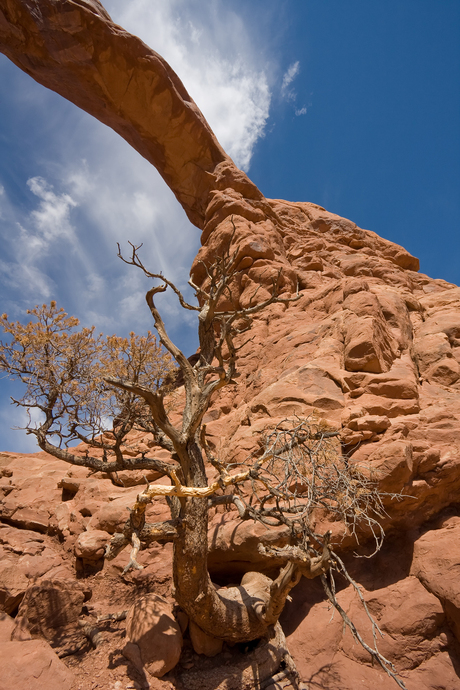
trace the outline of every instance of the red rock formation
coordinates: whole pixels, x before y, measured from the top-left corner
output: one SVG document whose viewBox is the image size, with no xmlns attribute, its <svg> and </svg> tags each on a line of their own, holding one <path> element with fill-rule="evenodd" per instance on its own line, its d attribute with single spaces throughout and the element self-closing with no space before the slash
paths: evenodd
<svg viewBox="0 0 460 690">
<path fill-rule="evenodd" d="M 49 690 L 71 690 L 74 680 L 73 675 L 45 641 L 36 639 L 22 642 L 15 641 L 3 642 L 2 647 L 2 653 L 0 657 L 0 668 L 2 687 L 22 689 L 43 687 Z"/>
<path fill-rule="evenodd" d="M 248 187 L 252 186 L 244 174 L 235 167 L 221 147 L 203 116 L 177 76 L 163 59 L 140 40 L 113 23 L 99 0 L 0 0 L 0 50 L 24 71 L 45 86 L 55 91 L 115 130 L 145 158 L 157 168 L 184 208 L 192 223 L 200 226 L 203 221 L 208 195 L 218 184 L 218 165 L 224 162 L 228 164 L 237 182 L 244 180 Z"/>
<path fill-rule="evenodd" d="M 160 170 L 193 222 L 202 229 L 202 247 L 191 269 L 196 284 L 205 280 L 204 266 L 231 244 L 239 251 L 241 273 L 232 288 L 235 305 L 247 306 L 256 289 L 261 300 L 281 269 L 283 295 L 302 294 L 297 302 L 273 305 L 255 318 L 251 341 L 242 348 L 238 383 L 215 400 L 206 420 L 210 441 L 227 460 L 243 459 L 251 452 L 266 425 L 290 415 L 316 415 L 342 431 L 342 443 L 351 460 L 379 481 L 382 491 L 403 493 L 402 501 L 386 500 L 388 543 L 373 561 L 355 561 L 352 572 L 363 588 L 364 597 L 386 635 L 380 648 L 407 680 L 408 688 L 460 688 L 457 672 L 460 617 L 458 574 L 458 494 L 460 487 L 460 287 L 418 273 L 418 261 L 402 248 L 314 204 L 267 200 L 225 154 L 175 74 L 153 51 L 112 23 L 98 0 L 0 0 L 0 49 L 27 72 L 115 129 Z M 89 547 L 84 538 L 76 544 L 78 558 L 96 559 L 103 532 L 112 533 L 132 497 L 100 480 L 39 455 L 24 469 L 23 458 L 1 455 L 2 489 L 0 542 L 5 556 L 0 569 L 0 600 L 6 613 L 14 613 L 31 577 L 56 577 L 80 532 L 99 529 Z M 283 616 L 293 654 L 305 680 L 325 687 L 392 687 L 392 682 L 373 668 L 332 617 L 314 585 L 305 582 L 294 592 L 294 603 Z M 230 545 L 226 539 L 228 517 L 210 536 L 219 558 L 209 560 L 217 572 L 219 561 L 250 568 L 256 535 L 235 526 Z M 168 560 L 155 546 L 144 557 L 155 565 L 141 577 L 160 588 Z M 360 619 L 350 587 L 339 593 L 344 606 Z M 334 539 L 340 542 L 342 526 L 333 524 Z M 60 547 L 46 532 L 59 535 L 65 547 Z"/>
<path fill-rule="evenodd" d="M 235 287 L 235 297 L 243 307 L 258 286 L 260 294 L 269 289 L 274 276 L 282 269 L 284 295 L 293 294 L 299 283 L 302 298 L 288 305 L 273 305 L 254 320 L 253 339 L 241 350 L 241 378 L 210 415 L 207 430 L 221 444 L 229 460 L 244 457 L 267 422 L 292 414 L 307 415 L 313 412 L 342 430 L 342 441 L 352 461 L 372 469 L 383 491 L 406 493 L 405 499 L 389 506 L 390 524 L 417 526 L 454 500 L 459 486 L 458 449 L 460 374 L 460 343 L 459 288 L 442 280 L 433 280 L 417 272 L 419 262 L 400 247 L 314 205 L 263 200 L 259 202 L 243 200 L 242 209 L 232 208 L 232 218 L 237 228 L 234 243 L 239 246 L 246 269 Z M 215 216 L 210 216 L 202 234 L 207 237 L 191 271 L 195 281 L 202 280 L 202 265 L 223 250 L 233 230 L 229 217 L 212 230 Z M 247 221 L 247 204 L 264 211 L 265 219 L 257 222 Z M 225 204 L 227 194 L 216 193 L 216 215 Z"/>
</svg>

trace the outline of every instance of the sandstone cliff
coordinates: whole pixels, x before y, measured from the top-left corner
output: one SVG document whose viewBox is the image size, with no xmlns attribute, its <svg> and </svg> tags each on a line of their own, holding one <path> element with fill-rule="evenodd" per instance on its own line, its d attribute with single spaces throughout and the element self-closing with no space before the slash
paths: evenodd
<svg viewBox="0 0 460 690">
<path fill-rule="evenodd" d="M 235 302 L 246 307 L 257 288 L 262 299 L 281 268 L 283 295 L 294 295 L 298 286 L 302 298 L 288 305 L 274 304 L 255 319 L 250 341 L 242 348 L 237 383 L 216 398 L 206 420 L 210 441 L 228 462 L 248 456 L 267 423 L 294 415 L 315 415 L 341 431 L 342 445 L 349 458 L 377 478 L 383 492 L 404 494 L 400 501 L 387 500 L 386 545 L 374 560 L 349 558 L 354 577 L 361 583 L 365 599 L 386 635 L 380 646 L 385 656 L 395 663 L 409 688 L 459 688 L 460 599 L 459 591 L 460 385 L 460 287 L 418 273 L 418 261 L 400 247 L 316 205 L 266 199 L 221 149 L 205 120 L 169 66 L 144 44 L 113 24 L 98 0 L 41 1 L 0 0 L 0 49 L 28 73 L 114 128 L 159 169 L 192 220 L 202 230 L 202 247 L 190 271 L 197 285 L 205 279 L 203 266 L 231 244 L 239 251 L 241 272 L 233 287 Z M 0 504 L 0 602 L 6 614 L 18 615 L 16 625 L 8 617 L 1 620 L 4 639 L 21 639 L 20 619 L 33 614 L 20 605 L 29 583 L 61 578 L 72 583 L 84 567 L 98 571 L 105 541 L 125 519 L 125 510 L 139 489 L 113 487 L 108 480 L 39 454 L 31 457 L 0 454 L 2 500 Z M 327 608 L 315 584 L 303 582 L 284 613 L 284 626 L 304 681 L 321 688 L 392 687 L 392 681 L 367 665 L 367 659 Z M 133 586 L 154 588 L 167 595 L 169 547 L 154 546 L 141 556 L 147 568 L 126 585 L 117 577 L 128 556 L 122 554 L 112 567 L 90 577 L 94 605 L 112 610 L 128 598 Z M 230 514 L 217 513 L 212 524 L 210 568 L 218 579 L 263 566 L 254 550 L 255 538 L 271 539 L 245 524 L 237 528 Z M 342 588 L 341 604 L 358 618 L 361 614 L 350 589 Z M 351 542 L 338 525 L 330 524 L 336 541 L 346 553 Z M 125 677 L 120 666 L 106 670 L 102 687 Z M 58 669 L 68 687 L 93 687 L 68 678 Z M 51 624 L 41 635 L 55 643 L 56 629 Z M 150 509 L 159 520 L 163 509 L 157 506 Z M 89 672 L 94 656 L 83 668 Z"/>
</svg>

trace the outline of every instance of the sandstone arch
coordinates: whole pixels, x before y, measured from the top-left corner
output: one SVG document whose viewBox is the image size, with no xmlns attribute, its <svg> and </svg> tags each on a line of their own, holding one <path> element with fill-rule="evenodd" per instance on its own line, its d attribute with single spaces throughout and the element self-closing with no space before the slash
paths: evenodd
<svg viewBox="0 0 460 690">
<path fill-rule="evenodd" d="M 457 286 L 419 274 L 417 260 L 401 248 L 314 204 L 267 200 L 222 150 L 205 120 L 174 73 L 155 52 L 113 24 L 98 0 L 0 0 L 0 50 L 39 82 L 56 91 L 113 128 L 157 167 L 192 221 L 202 232 L 203 245 L 191 271 L 196 282 L 203 280 L 201 261 L 210 262 L 230 240 L 233 218 L 245 273 L 238 287 L 242 306 L 257 285 L 263 291 L 279 268 L 283 268 L 285 295 L 293 292 L 298 281 L 304 297 L 289 307 L 274 305 L 256 324 L 254 342 L 245 350 L 240 385 L 217 403 L 207 429 L 212 438 L 233 450 L 231 458 L 247 452 L 267 418 L 314 411 L 343 429 L 342 438 L 353 462 L 364 463 L 376 472 L 385 490 L 402 490 L 408 498 L 389 509 L 387 529 L 415 529 L 446 507 L 455 505 L 460 487 L 460 291 Z M 414 574 L 441 600 L 458 636 L 459 610 L 455 586 L 439 586 L 441 575 L 429 567 L 431 556 L 424 558 L 419 546 Z M 449 525 L 458 533 L 458 521 Z M 263 364 L 258 350 L 264 346 Z"/>
</svg>

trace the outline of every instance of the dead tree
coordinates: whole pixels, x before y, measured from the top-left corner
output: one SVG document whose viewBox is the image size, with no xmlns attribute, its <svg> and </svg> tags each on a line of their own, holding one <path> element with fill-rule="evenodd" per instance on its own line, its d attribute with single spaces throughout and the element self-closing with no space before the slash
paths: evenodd
<svg viewBox="0 0 460 690">
<path fill-rule="evenodd" d="M 207 570 L 207 540 L 209 499 L 226 487 L 257 479 L 258 470 L 254 467 L 231 473 L 221 463 L 210 458 L 219 473 L 219 479 L 208 487 L 205 466 L 205 435 L 203 431 L 203 418 L 215 393 L 236 379 L 238 349 L 234 341 L 249 329 L 252 316 L 275 302 L 287 302 L 297 298 L 279 296 L 280 275 L 273 283 L 271 297 L 258 303 L 256 293 L 250 307 L 221 310 L 221 303 L 234 301 L 231 286 L 238 272 L 239 249 L 217 259 L 213 265 L 206 267 L 206 279 L 201 287 L 193 285 L 200 303 L 198 307 L 188 304 L 175 286 L 161 275 L 149 272 L 141 262 L 137 248 L 133 246 L 129 263 L 139 268 L 150 278 L 163 280 L 163 284 L 148 291 L 146 297 L 161 343 L 176 361 L 183 379 L 185 398 L 181 428 L 173 427 L 165 408 L 165 394 L 161 387 L 154 391 L 130 381 L 107 377 L 106 381 L 116 387 L 137 395 L 150 409 L 151 421 L 143 423 L 143 428 L 152 432 L 158 444 L 169 451 L 179 465 L 169 465 L 166 472 L 172 481 L 170 486 L 152 485 L 141 494 L 131 513 L 130 525 L 123 536 L 116 536 L 109 552 L 111 556 L 130 541 L 133 549 L 131 563 L 136 568 L 135 556 L 146 529 L 143 523 L 145 505 L 158 495 L 171 498 L 172 518 L 175 522 L 174 551 L 174 579 L 175 597 L 178 603 L 204 632 L 232 643 L 253 640 L 263 636 L 268 626 L 275 623 L 291 588 L 299 580 L 289 565 L 266 594 L 265 600 L 252 604 L 242 591 L 236 599 L 217 593 Z M 174 291 L 183 307 L 198 311 L 199 358 L 193 365 L 170 339 L 153 297 L 169 288 Z M 313 557 L 307 553 L 302 569 L 310 575 L 323 573 L 327 568 L 329 554 L 326 547 L 323 555 Z"/>
<path fill-rule="evenodd" d="M 206 442 L 206 430 L 203 419 L 214 395 L 237 378 L 238 350 L 244 346 L 253 316 L 275 303 L 289 303 L 300 297 L 280 295 L 281 274 L 273 282 L 270 296 L 258 302 L 256 289 L 248 307 L 239 307 L 235 287 L 241 259 L 239 248 L 227 252 L 204 270 L 206 277 L 201 286 L 193 285 L 200 305 L 189 305 L 175 285 L 160 274 L 151 273 L 143 264 L 135 245 L 125 262 L 142 270 L 147 277 L 163 283 L 148 290 L 146 298 L 163 351 L 151 334 L 144 338 L 94 337 L 94 329 L 71 332 L 78 322 L 66 316 L 54 303 L 31 311 L 39 324 L 11 324 L 3 314 L 3 326 L 13 339 L 0 348 L 0 368 L 27 384 L 26 395 L 15 404 L 41 412 L 41 421 L 27 425 L 41 449 L 66 462 L 111 474 L 123 470 L 151 470 L 170 479 L 170 484 L 150 484 L 138 496 L 122 533 L 114 534 L 105 556 L 112 558 L 129 545 L 132 553 L 127 569 L 140 568 L 136 558 L 141 547 L 154 541 L 174 543 L 173 574 L 175 600 L 204 633 L 230 643 L 247 642 L 272 635 L 288 596 L 301 577 L 322 577 L 327 596 L 362 644 L 402 688 L 391 666 L 376 649 L 367 646 L 336 601 L 333 571 L 341 571 L 356 588 L 338 555 L 331 549 L 329 533 L 316 533 L 311 525 L 318 511 L 335 516 L 354 534 L 363 525 L 375 536 L 378 549 L 382 535 L 378 520 L 384 510 L 378 489 L 356 468 L 350 468 L 340 451 L 339 433 L 309 419 L 290 419 L 267 430 L 257 452 L 240 465 L 227 465 L 214 455 Z M 258 547 L 265 558 L 284 564 L 275 580 L 256 573 L 246 573 L 239 587 L 216 590 L 207 569 L 209 509 L 220 502 L 233 506 L 240 520 L 257 520 L 268 527 L 283 525 L 289 527 L 290 543 L 281 549 Z M 169 288 L 174 291 L 182 307 L 198 313 L 199 353 L 190 359 L 170 340 L 153 297 Z M 130 435 L 138 429 L 151 434 L 155 444 L 171 453 L 169 463 L 144 453 L 133 459 Z M 181 425 L 173 425 L 167 405 L 173 381 L 184 383 L 184 399 Z M 158 497 L 167 499 L 172 519 L 157 524 L 146 524 L 145 507 Z M 206 473 L 206 461 L 216 469 L 218 478 L 209 485 Z M 84 453 L 70 447 L 74 440 L 85 442 Z M 176 363 L 180 376 L 171 366 L 171 359 Z M 110 429 L 105 420 L 112 418 Z"/>
<path fill-rule="evenodd" d="M 226 467 L 206 447 L 203 418 L 213 395 L 236 378 L 237 346 L 253 315 L 275 302 L 289 301 L 279 295 L 279 280 L 273 283 L 271 298 L 258 302 L 256 293 L 249 308 L 222 309 L 223 297 L 232 298 L 231 283 L 238 268 L 235 255 L 226 256 L 207 268 L 207 280 L 196 289 L 201 306 L 188 305 L 172 283 L 144 269 L 134 246 L 130 262 L 163 284 L 148 291 L 146 298 L 162 343 L 177 364 L 186 394 L 181 428 L 172 425 L 165 403 L 173 373 L 154 373 L 141 347 L 151 344 L 134 340 L 104 348 L 90 329 L 71 334 L 74 324 L 53 305 L 34 312 L 44 329 L 28 330 L 1 320 L 14 341 L 1 349 L 0 367 L 27 383 L 27 395 L 16 403 L 41 414 L 36 426 L 31 420 L 28 428 L 42 449 L 67 462 L 114 474 L 121 470 L 152 470 L 169 478 L 171 485 L 149 487 L 139 496 L 123 533 L 115 536 L 108 552 L 112 556 L 130 543 L 132 550 L 130 567 L 136 567 L 136 555 L 143 541 L 174 541 L 174 578 L 176 599 L 203 631 L 232 642 L 253 640 L 263 635 L 278 618 L 289 591 L 301 576 L 323 576 L 341 565 L 330 547 L 328 535 L 313 533 L 310 520 L 315 510 L 333 511 L 352 528 L 362 519 L 373 530 L 381 505 L 374 489 L 356 474 L 351 477 L 338 453 L 325 464 L 320 460 L 330 432 L 297 419 L 269 431 L 263 451 L 242 467 Z M 0 51 L 39 82 L 51 88 L 113 128 L 158 169 L 194 224 L 203 228 L 210 193 L 225 184 L 244 190 L 249 198 L 262 200 L 262 194 L 228 158 L 177 76 L 161 58 L 140 41 L 114 24 L 98 0 L 0 0 Z M 256 519 L 267 525 L 284 524 L 290 527 L 291 544 L 283 550 L 267 554 L 286 562 L 278 578 L 255 588 L 250 576 L 232 593 L 215 592 L 206 567 L 208 508 L 224 487 L 232 487 L 232 493 L 217 498 L 235 505 L 241 519 Z M 200 355 L 196 362 L 191 361 L 170 341 L 154 301 L 155 294 L 172 288 L 185 308 L 198 311 Z M 170 452 L 170 463 L 146 454 L 133 458 L 129 434 L 138 428 L 152 434 L 157 444 Z M 169 498 L 172 516 L 170 521 L 153 525 L 145 524 L 145 507 L 157 495 Z M 217 468 L 219 479 L 208 487 L 205 471 L 206 458 Z M 77 453 L 71 446 L 77 440 L 85 443 L 87 452 Z M 336 606 L 333 581 L 325 583 Z M 167 103 L 167 121 L 162 118 L 162 104 Z M 78 30 L 69 31 L 69 15 Z M 155 103 L 156 118 L 146 112 Z M 105 426 L 107 416 L 114 420 L 110 429 Z M 248 491 L 258 498 L 247 501 Z M 108 52 L 119 58 L 107 60 Z M 280 466 L 288 471 L 278 474 Z"/>
</svg>

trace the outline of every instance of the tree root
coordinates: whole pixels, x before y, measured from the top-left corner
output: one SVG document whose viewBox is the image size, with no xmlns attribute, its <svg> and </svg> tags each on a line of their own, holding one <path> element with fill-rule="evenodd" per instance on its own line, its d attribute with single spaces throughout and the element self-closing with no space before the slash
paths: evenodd
<svg viewBox="0 0 460 690">
<path fill-rule="evenodd" d="M 294 690 L 300 690 L 301 687 L 300 682 L 300 678 L 294 663 L 288 652 L 287 655 L 290 660 L 289 669 L 287 663 L 285 668 L 283 668 L 275 674 L 269 677 L 260 683 L 260 690 L 271 690 L 272 687 L 284 687 L 289 686 Z M 286 663 L 286 656 L 285 659 L 283 663 Z M 291 663 L 293 667 L 292 669 Z"/>
<path fill-rule="evenodd" d="M 97 623 L 103 623 L 107 622 L 112 621 L 118 622 L 126 619 L 128 613 L 128 610 L 112 613 L 104 614 L 97 617 Z"/>
<path fill-rule="evenodd" d="M 92 624 L 84 620 L 79 620 L 78 622 L 86 638 L 90 641 L 94 648 L 96 648 L 104 642 L 104 638 L 99 628 Z"/>
<path fill-rule="evenodd" d="M 194 668 L 180 671 L 178 666 L 171 674 L 178 683 L 177 687 L 183 690 L 207 690 L 211 688 L 215 690 L 263 690 L 282 679 L 288 679 L 293 690 L 300 690 L 299 676 L 293 660 L 288 651 L 284 634 L 280 624 L 276 623 L 267 630 L 267 635 L 250 651 L 240 652 L 233 648 L 226 652 L 226 656 L 231 652 L 232 658 L 224 661 L 221 654 L 211 658 L 200 658 L 199 670 Z"/>
<path fill-rule="evenodd" d="M 88 642 L 95 648 L 101 645 L 106 640 L 98 626 L 103 626 L 108 623 L 121 621 L 126 619 L 128 610 L 112 613 L 104 614 L 97 617 L 96 626 L 94 620 L 90 620 L 82 618 L 78 620 L 78 625 L 85 637 L 86 638 L 71 646 L 60 649 L 57 653 L 59 658 L 63 658 L 77 654 L 88 649 Z"/>
<path fill-rule="evenodd" d="M 61 659 L 72 655 L 77 654 L 83 650 L 88 647 L 88 642 L 86 639 L 71 647 L 67 647 L 56 652 L 58 657 Z"/>
</svg>

